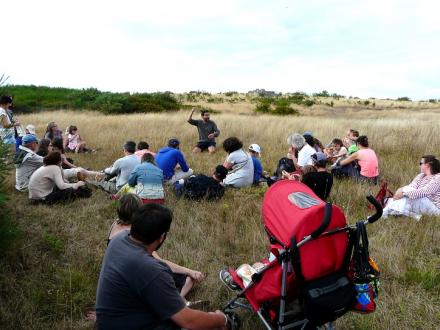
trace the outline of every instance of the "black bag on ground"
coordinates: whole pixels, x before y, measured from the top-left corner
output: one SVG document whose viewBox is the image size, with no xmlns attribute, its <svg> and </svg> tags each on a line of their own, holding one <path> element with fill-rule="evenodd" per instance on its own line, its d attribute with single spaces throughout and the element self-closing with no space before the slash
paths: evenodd
<svg viewBox="0 0 440 330">
<path fill-rule="evenodd" d="M 318 326 L 335 320 L 347 312 L 351 310 L 355 302 L 356 294 L 353 284 L 346 275 L 338 272 L 326 276 L 316 280 L 304 283 L 302 295 L 302 300 L 304 312 L 307 319 Z"/>
<path fill-rule="evenodd" d="M 84 186 L 78 187 L 74 192 L 75 197 L 80 198 L 90 198 L 92 195 L 92 190 L 88 187 L 85 184 Z"/>
<path fill-rule="evenodd" d="M 185 181 L 183 189 L 183 196 L 188 199 L 195 200 L 199 200 L 204 199 L 209 200 L 220 199 L 224 194 L 224 187 L 217 182 L 211 177 L 201 174 L 191 177 Z"/>
</svg>

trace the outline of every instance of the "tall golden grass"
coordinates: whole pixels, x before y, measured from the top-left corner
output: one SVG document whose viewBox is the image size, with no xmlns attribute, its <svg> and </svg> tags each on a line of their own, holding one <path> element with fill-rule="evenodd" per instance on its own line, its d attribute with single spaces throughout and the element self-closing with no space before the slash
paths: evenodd
<svg viewBox="0 0 440 330">
<path fill-rule="evenodd" d="M 76 201 L 70 205 L 44 206 L 30 206 L 25 195 L 13 191 L 13 172 L 8 180 L 11 200 L 9 204 L 14 220 L 23 232 L 22 237 L 0 262 L 0 327 L 4 329 L 66 329 L 93 328 L 92 324 L 84 320 L 82 309 L 94 303 L 96 286 L 109 227 L 116 215 L 114 203 L 103 192 L 96 190 L 91 199 Z M 286 139 L 289 133 L 311 131 L 326 145 L 332 138 L 342 136 L 348 128 L 354 128 L 369 136 L 371 146 L 379 154 L 381 175 L 394 188 L 408 183 L 419 171 L 418 162 L 423 154 L 438 154 L 440 143 L 438 131 L 439 114 L 434 112 L 397 111 L 387 112 L 368 111 L 351 113 L 345 117 L 338 115 L 287 117 L 237 115 L 232 113 L 211 115 L 222 132 L 218 142 L 230 136 L 237 136 L 247 145 L 257 142 L 262 148 L 262 163 L 266 171 L 273 172 L 279 158 L 284 156 L 287 150 Z M 406 218 L 381 220 L 369 227 L 371 255 L 377 260 L 382 269 L 381 291 L 376 312 L 369 315 L 349 314 L 337 321 L 337 327 L 343 329 L 434 329 L 440 326 L 440 244 L 439 217 L 425 217 L 419 222 Z M 206 274 L 206 280 L 190 295 L 188 299 L 209 299 L 217 309 L 231 296 L 220 284 L 217 274 L 225 265 L 237 266 L 245 262 L 256 261 L 265 256 L 268 241 L 261 224 L 260 208 L 266 187 L 228 190 L 222 200 L 213 203 L 178 200 L 167 189 L 166 204 L 175 214 L 170 235 L 160 253 L 164 257 L 191 268 L 200 270 Z M 170 137 L 178 137 L 189 164 L 197 173 L 209 173 L 214 166 L 223 162 L 227 154 L 220 148 L 215 155 L 189 153 L 197 140 L 197 130 L 186 122 L 187 112 L 161 114 L 106 116 L 91 112 L 49 112 L 20 116 L 21 123 L 37 125 L 37 135 L 43 135 L 46 123 L 55 120 L 61 128 L 74 123 L 91 148 L 101 148 L 96 154 L 72 155 L 78 165 L 94 169 L 102 169 L 122 155 L 122 145 L 125 140 L 146 140 L 154 151 L 164 146 Z M 351 181 L 336 181 L 331 196 L 331 201 L 342 207 L 350 224 L 368 215 L 365 198 L 368 193 L 376 193 L 377 187 L 356 184 Z M 260 328 L 255 317 L 244 317 L 244 329 Z"/>
</svg>

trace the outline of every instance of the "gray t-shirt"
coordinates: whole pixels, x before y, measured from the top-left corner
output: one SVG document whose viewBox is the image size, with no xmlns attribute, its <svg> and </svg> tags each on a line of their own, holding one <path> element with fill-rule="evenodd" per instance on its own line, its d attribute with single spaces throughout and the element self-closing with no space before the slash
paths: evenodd
<svg viewBox="0 0 440 330">
<path fill-rule="evenodd" d="M 136 166 L 140 163 L 140 158 L 133 154 L 132 155 L 128 155 L 117 160 L 115 162 L 111 168 L 107 168 L 104 172 L 112 175 L 117 175 L 116 184 L 116 188 L 119 189 L 126 184 L 131 173 Z"/>
<path fill-rule="evenodd" d="M 214 136 L 217 137 L 219 136 L 220 132 L 216 125 L 214 121 L 209 120 L 206 122 L 203 120 L 195 120 L 191 119 L 187 121 L 192 125 L 197 126 L 199 135 L 199 141 L 214 141 L 215 139 L 216 138 L 210 139 L 209 140 L 208 135 L 214 133 Z"/>
<path fill-rule="evenodd" d="M 112 239 L 105 253 L 98 284 L 96 305 L 98 329 L 151 329 L 171 322 L 169 318 L 182 310 L 185 305 L 175 285 L 171 271 L 168 266 L 152 257 L 143 247 L 132 240 L 127 232 L 119 234 Z"/>
</svg>

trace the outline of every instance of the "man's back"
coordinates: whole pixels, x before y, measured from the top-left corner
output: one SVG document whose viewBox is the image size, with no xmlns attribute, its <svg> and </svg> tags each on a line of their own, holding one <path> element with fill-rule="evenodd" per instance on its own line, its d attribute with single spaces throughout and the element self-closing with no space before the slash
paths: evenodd
<svg viewBox="0 0 440 330">
<path fill-rule="evenodd" d="M 186 163 L 183 155 L 181 151 L 177 149 L 169 147 L 165 147 L 160 150 L 157 154 L 155 159 L 158 166 L 163 172 L 165 180 L 169 180 L 173 176 L 175 172 L 175 166 L 179 163 L 183 172 L 187 172 L 189 168 Z"/>
<path fill-rule="evenodd" d="M 127 233 L 122 233 L 113 238 L 106 251 L 98 283 L 96 308 L 98 329 L 152 329 L 169 321 L 170 317 L 186 307 L 176 288 L 169 268 L 155 259 L 146 251 L 144 247 L 130 239 Z"/>
<path fill-rule="evenodd" d="M 117 172 L 117 178 L 116 185 L 118 189 L 120 188 L 127 183 L 130 174 L 133 170 L 140 162 L 139 158 L 136 155 L 132 154 L 123 157 L 119 159 L 114 163 L 113 167 Z"/>
<path fill-rule="evenodd" d="M 315 194 L 323 200 L 327 199 L 330 193 L 333 183 L 333 175 L 325 171 L 324 171 L 322 172 L 311 172 L 304 175 L 302 182 L 305 184 L 315 192 Z"/>
</svg>

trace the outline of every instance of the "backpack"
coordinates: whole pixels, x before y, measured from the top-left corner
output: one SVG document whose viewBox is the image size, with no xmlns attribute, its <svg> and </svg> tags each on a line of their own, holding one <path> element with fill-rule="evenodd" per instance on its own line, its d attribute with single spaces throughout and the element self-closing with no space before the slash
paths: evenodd
<svg viewBox="0 0 440 330">
<path fill-rule="evenodd" d="M 215 184 L 211 178 L 204 175 L 197 175 L 189 178 L 184 184 L 183 192 L 183 196 L 188 199 L 195 200 L 207 199 L 208 200 L 218 199 L 222 197 L 224 193 L 224 187 L 219 184 Z"/>
</svg>

